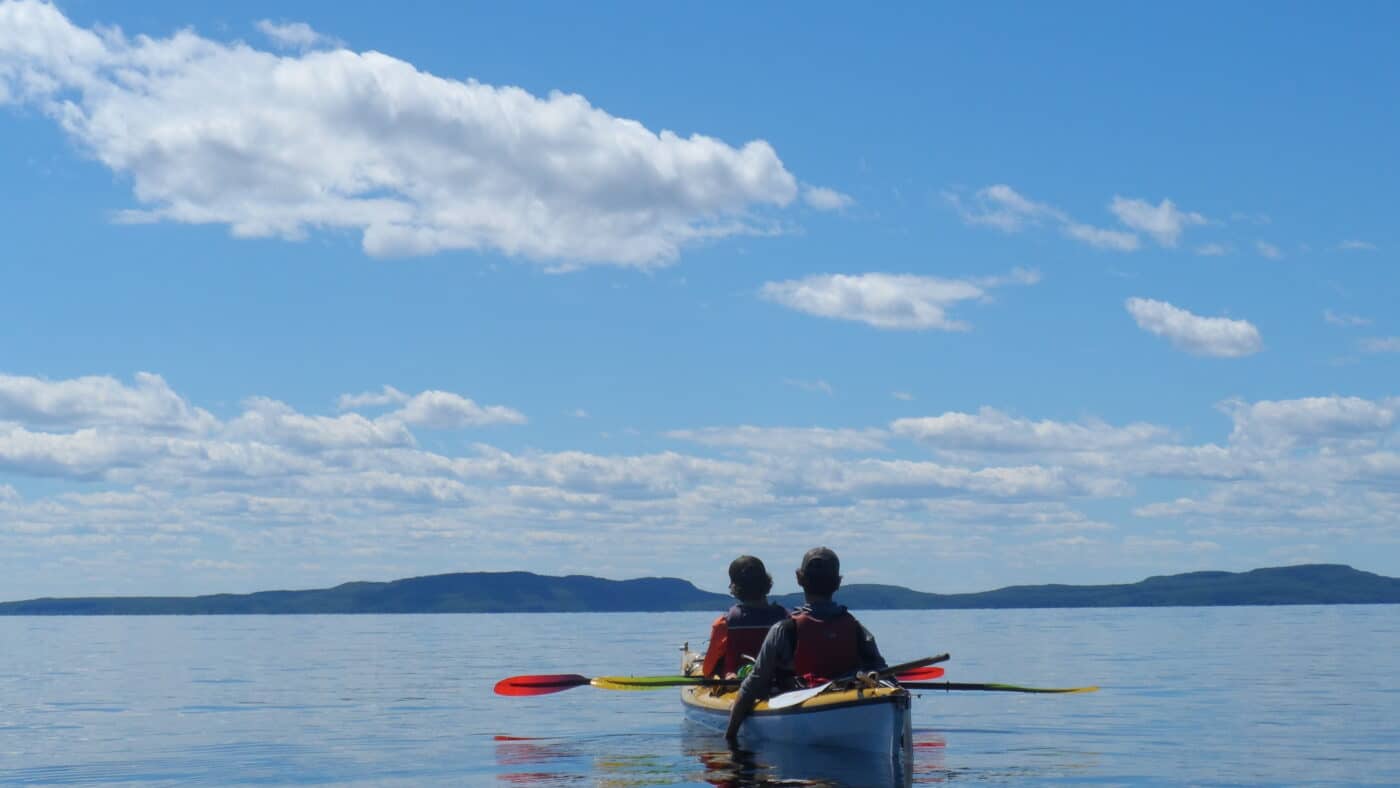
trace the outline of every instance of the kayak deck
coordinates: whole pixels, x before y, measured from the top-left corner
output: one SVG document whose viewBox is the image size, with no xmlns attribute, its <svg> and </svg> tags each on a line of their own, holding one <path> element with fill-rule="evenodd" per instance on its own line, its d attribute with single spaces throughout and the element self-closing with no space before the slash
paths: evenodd
<svg viewBox="0 0 1400 788">
<path fill-rule="evenodd" d="M 769 708 L 767 701 L 759 701 L 741 729 L 741 739 L 785 742 L 896 755 L 911 747 L 910 694 L 901 688 L 881 686 L 828 690 L 799 704 L 778 709 Z M 687 719 L 710 730 L 724 732 L 737 692 L 734 688 L 688 686 L 681 689 L 681 699 Z"/>
</svg>

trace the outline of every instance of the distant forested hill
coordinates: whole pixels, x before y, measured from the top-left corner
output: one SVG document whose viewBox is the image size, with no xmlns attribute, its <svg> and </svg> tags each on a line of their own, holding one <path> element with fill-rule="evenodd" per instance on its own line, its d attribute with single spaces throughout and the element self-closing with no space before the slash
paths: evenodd
<svg viewBox="0 0 1400 788">
<path fill-rule="evenodd" d="M 0 603 L 0 615 L 286 614 L 359 613 L 638 612 L 726 609 L 732 601 L 727 596 L 703 591 L 687 581 L 671 578 L 646 578 L 618 581 L 578 575 L 555 577 L 522 572 L 483 572 L 438 575 L 385 582 L 353 582 L 327 589 L 181 597 L 123 597 L 49 598 Z M 857 610 L 888 609 L 953 609 L 1400 603 L 1400 580 L 1336 565 L 1319 564 L 1259 569 L 1242 573 L 1202 572 L 1152 577 L 1134 584 L 1090 586 L 1051 585 L 1017 586 L 970 594 L 931 594 L 889 585 L 855 584 L 842 589 L 837 599 Z M 785 595 L 776 599 L 790 608 L 801 602 L 798 595 Z"/>
</svg>

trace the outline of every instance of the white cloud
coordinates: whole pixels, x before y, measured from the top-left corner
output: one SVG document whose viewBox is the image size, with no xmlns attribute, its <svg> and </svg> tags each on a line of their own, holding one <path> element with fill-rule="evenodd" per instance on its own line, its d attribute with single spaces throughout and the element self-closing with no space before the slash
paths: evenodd
<svg viewBox="0 0 1400 788">
<path fill-rule="evenodd" d="M 380 407 L 395 404 L 402 404 L 407 402 L 411 399 L 409 395 L 393 387 L 385 385 L 380 392 L 366 392 L 358 394 L 349 394 L 341 395 L 337 400 L 337 409 L 342 410 L 355 410 L 370 407 Z"/>
<path fill-rule="evenodd" d="M 1360 240 L 1350 239 L 1342 241 L 1337 248 L 1341 250 L 1362 251 L 1373 251 L 1377 249 L 1376 244 Z"/>
<path fill-rule="evenodd" d="M 215 420 L 207 411 L 193 407 L 174 392 L 160 376 L 143 372 L 136 374 L 134 385 L 128 385 L 108 376 L 91 376 L 62 381 L 50 381 L 41 378 L 0 374 L 0 420 L 11 420 L 40 426 L 67 427 L 126 425 L 173 432 L 196 432 L 208 429 Z"/>
<path fill-rule="evenodd" d="M 1153 552 L 1154 540 L 1179 540 L 1181 549 L 1207 549 L 1216 536 L 1283 546 L 1296 539 L 1386 542 L 1400 536 L 1400 398 L 1322 397 L 1220 404 L 1234 428 L 1217 443 L 1187 443 L 1169 427 L 1141 422 L 1111 424 L 1089 417 L 1060 421 L 984 408 L 895 421 L 887 428 L 742 426 L 677 429 L 666 436 L 726 455 L 713 459 L 677 451 L 608 455 L 579 451 L 507 451 L 490 445 L 435 441 L 433 450 L 416 445 L 413 425 L 385 416 L 305 414 L 265 396 L 248 400 L 245 412 L 196 431 L 173 431 L 150 419 L 56 420 L 49 410 L 26 410 L 36 422 L 0 422 L 0 551 L 0 598 L 37 595 L 62 559 L 83 568 L 83 582 L 116 582 L 112 589 L 149 594 L 160 565 L 184 572 L 196 561 L 249 565 L 248 591 L 303 574 L 306 562 L 337 567 L 338 577 L 387 577 L 506 566 L 549 572 L 585 560 L 611 576 L 684 572 L 685 561 L 656 561 L 694 548 L 697 532 L 715 555 L 829 541 L 845 556 L 861 556 L 862 535 L 878 532 L 883 580 L 906 583 L 921 576 L 902 555 L 927 551 L 993 565 L 1036 558 L 1076 569 L 1090 553 L 1106 564 Z M 425 425 L 462 417 L 465 399 L 391 395 L 389 405 L 422 404 Z M 1169 485 L 1133 486 L 1140 480 L 1169 480 Z M 59 390 L 79 379 L 44 382 Z M 1108 538 L 1119 531 L 1142 542 Z M 1145 518 L 1171 518 L 1156 528 Z"/>
<path fill-rule="evenodd" d="M 1094 227 L 1086 224 L 1070 222 L 1063 225 L 1063 232 L 1069 237 L 1083 242 L 1095 247 L 1120 251 L 1133 251 L 1139 248 L 1140 244 L 1137 236 L 1131 233 Z"/>
<path fill-rule="evenodd" d="M 1233 251 L 1229 245 L 1216 242 L 1199 245 L 1194 251 L 1198 256 L 1225 256 Z"/>
<path fill-rule="evenodd" d="M 833 274 L 808 276 L 803 279 L 766 283 L 759 292 L 763 298 L 798 311 L 821 317 L 861 322 L 883 329 L 966 331 L 971 326 L 948 316 L 948 309 L 962 301 L 981 300 L 986 296 L 987 283 L 903 274 L 870 273 L 854 275 Z M 1028 282 L 1038 279 L 1027 271 L 1013 281 Z"/>
<path fill-rule="evenodd" d="M 1206 224 L 1208 220 L 1199 213 L 1181 211 L 1167 198 L 1155 206 L 1141 199 L 1130 199 L 1115 195 L 1110 205 L 1110 210 L 1125 226 L 1149 235 L 1162 246 L 1176 247 L 1184 229 L 1189 226 Z"/>
<path fill-rule="evenodd" d="M 1373 322 L 1366 318 L 1354 315 L 1333 312 L 1331 309 L 1325 309 L 1323 315 L 1324 321 L 1332 325 L 1351 327 L 1369 325 Z"/>
<path fill-rule="evenodd" d="M 894 434 L 919 441 L 940 449 L 1000 452 L 1038 452 L 1103 451 L 1150 444 L 1161 440 L 1167 434 L 1163 428 L 1148 424 L 1134 424 L 1121 428 L 1098 422 L 1068 423 L 1045 420 L 1036 422 L 1011 416 L 992 408 L 983 408 L 976 414 L 950 412 L 934 417 L 909 418 L 897 420 L 890 425 Z"/>
<path fill-rule="evenodd" d="M 967 223 L 992 227 L 1007 232 L 1018 232 L 1030 225 L 1038 224 L 1043 220 L 1065 221 L 1067 217 L 1063 213 L 1048 205 L 1029 200 L 1006 184 L 996 184 L 977 191 L 973 196 L 971 206 L 965 205 L 957 193 L 948 192 L 944 195 Z"/>
<path fill-rule="evenodd" d="M 1256 240 L 1256 248 L 1259 254 L 1268 259 L 1276 260 L 1283 258 L 1283 253 L 1279 247 L 1263 240 Z"/>
<path fill-rule="evenodd" d="M 244 412 L 228 424 L 228 433 L 241 440 L 252 440 L 285 447 L 299 451 L 314 452 L 337 449 L 403 447 L 414 445 L 413 437 L 401 421 L 371 420 L 356 413 L 346 413 L 336 417 L 310 416 L 299 413 L 287 404 L 263 397 L 252 397 L 244 403 Z"/>
<path fill-rule="evenodd" d="M 407 425 L 442 430 L 499 424 L 523 424 L 527 421 L 524 415 L 513 409 L 503 406 L 481 406 L 471 400 L 450 392 L 429 390 L 421 393 L 408 400 L 401 409 L 382 417 L 382 421 L 397 421 Z"/>
<path fill-rule="evenodd" d="M 911 392 L 899 390 L 891 392 L 891 396 L 895 399 L 902 401 L 913 401 L 915 398 Z"/>
<path fill-rule="evenodd" d="M 1201 317 L 1165 302 L 1140 298 L 1129 298 L 1125 305 L 1139 327 L 1155 335 L 1166 338 L 1172 345 L 1195 355 L 1222 357 L 1241 357 L 1259 352 L 1263 347 L 1261 336 L 1255 326 L 1246 321 L 1219 317 Z"/>
<path fill-rule="evenodd" d="M 256 22 L 257 29 L 278 45 L 285 48 L 304 50 L 320 47 L 338 47 L 344 45 L 339 40 L 319 33 L 303 22 L 278 23 L 266 19 Z"/>
<path fill-rule="evenodd" d="M 1400 353 L 1400 337 L 1393 337 L 1373 337 L 1362 340 L 1362 347 L 1366 352 L 1377 353 Z"/>
<path fill-rule="evenodd" d="M 819 210 L 828 211 L 834 211 L 846 208 L 854 204 L 854 199 L 847 195 L 829 188 L 808 186 L 803 188 L 803 199 L 810 206 Z"/>
<path fill-rule="evenodd" d="M 1355 397 L 1330 396 L 1247 403 L 1236 400 L 1227 401 L 1220 406 L 1230 414 L 1234 423 L 1231 443 L 1243 445 L 1292 445 L 1301 441 L 1340 440 L 1389 432 L 1396 424 L 1400 400 L 1372 401 Z"/>
<path fill-rule="evenodd" d="M 1199 213 L 1182 211 L 1169 199 L 1163 199 L 1157 206 L 1140 199 L 1114 196 L 1108 209 L 1128 231 L 1104 228 L 1077 221 L 1066 212 L 1051 205 L 1031 200 L 1005 184 L 998 184 L 976 191 L 968 203 L 957 193 L 945 192 L 945 197 L 967 224 L 993 227 L 1011 233 L 1047 223 L 1058 227 L 1065 236 L 1097 248 L 1128 252 L 1138 250 L 1141 245 L 1137 232 L 1146 233 L 1162 246 L 1175 247 L 1185 229 L 1189 226 L 1207 224 L 1208 220 Z"/>
<path fill-rule="evenodd" d="M 168 38 L 128 37 L 113 28 L 96 32 L 75 26 L 53 6 L 29 0 L 0 2 L 0 99 L 36 106 L 55 119 L 79 146 L 114 172 L 130 178 L 140 209 L 122 213 L 124 220 L 226 224 L 235 236 L 300 238 L 311 230 L 326 228 L 359 231 L 365 251 L 377 257 L 488 249 L 564 268 L 591 263 L 657 267 L 675 259 L 685 245 L 709 238 L 770 231 L 756 210 L 789 205 L 799 194 L 798 183 L 768 143 L 757 139 L 737 148 L 711 137 L 650 130 L 639 122 L 610 115 L 577 95 L 556 93 L 540 98 L 518 88 L 437 77 L 382 53 L 339 50 L 280 56 L 239 43 L 225 44 L 184 30 Z"/>
</svg>

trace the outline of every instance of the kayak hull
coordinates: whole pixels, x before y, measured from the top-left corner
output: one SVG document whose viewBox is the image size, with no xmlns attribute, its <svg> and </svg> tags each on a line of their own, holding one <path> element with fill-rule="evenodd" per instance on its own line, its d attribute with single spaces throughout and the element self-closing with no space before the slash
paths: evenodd
<svg viewBox="0 0 1400 788">
<path fill-rule="evenodd" d="M 882 688 L 829 691 L 798 705 L 780 709 L 767 709 L 767 702 L 759 702 L 740 730 L 740 742 L 779 742 L 858 751 L 894 756 L 909 752 L 911 745 L 910 695 L 903 689 Z M 686 687 L 680 692 L 686 718 L 697 725 L 718 732 L 725 731 L 736 692 L 721 692 L 705 687 Z"/>
</svg>

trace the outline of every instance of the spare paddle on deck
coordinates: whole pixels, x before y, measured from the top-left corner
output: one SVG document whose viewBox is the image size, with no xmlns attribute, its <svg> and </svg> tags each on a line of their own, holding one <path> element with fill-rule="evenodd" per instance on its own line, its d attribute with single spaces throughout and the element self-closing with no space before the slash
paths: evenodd
<svg viewBox="0 0 1400 788">
<path fill-rule="evenodd" d="M 1100 687 L 1094 686 L 1071 688 L 1039 688 L 997 683 L 918 682 L 901 683 L 904 688 L 917 691 L 934 690 L 955 691 L 959 690 L 1034 693 L 1051 693 L 1060 694 L 1096 692 Z"/>
<path fill-rule="evenodd" d="M 767 707 L 770 711 L 798 705 L 822 693 L 836 682 L 828 681 L 818 686 L 781 693 L 768 699 Z M 908 686 L 903 682 L 904 677 L 919 671 L 936 671 L 939 677 L 944 671 L 940 668 L 932 668 L 926 667 L 935 662 L 947 661 L 951 656 L 947 653 L 891 667 L 877 673 L 882 679 L 893 675 L 900 679 L 902 686 Z"/>
</svg>

